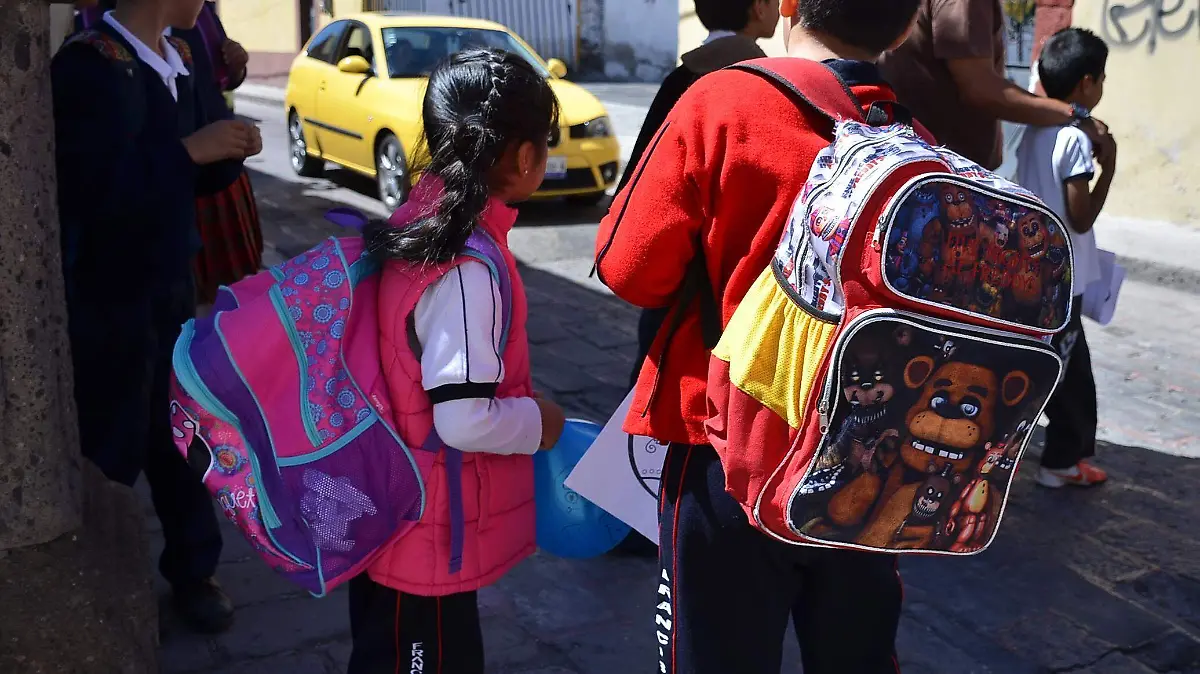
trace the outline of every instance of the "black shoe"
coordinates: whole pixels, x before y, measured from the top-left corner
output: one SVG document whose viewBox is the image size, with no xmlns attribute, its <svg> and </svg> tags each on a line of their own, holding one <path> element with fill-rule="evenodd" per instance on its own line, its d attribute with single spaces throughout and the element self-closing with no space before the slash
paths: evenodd
<svg viewBox="0 0 1200 674">
<path fill-rule="evenodd" d="M 176 612 L 186 625 L 196 632 L 207 634 L 221 633 L 229 629 L 234 621 L 234 611 L 232 601 L 213 577 L 199 582 L 178 586 L 174 588 L 172 605 Z"/>
</svg>

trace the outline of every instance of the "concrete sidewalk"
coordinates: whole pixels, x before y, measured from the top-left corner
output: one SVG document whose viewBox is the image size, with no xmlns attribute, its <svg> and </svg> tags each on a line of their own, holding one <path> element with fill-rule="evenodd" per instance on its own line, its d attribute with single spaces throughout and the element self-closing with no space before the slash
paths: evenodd
<svg viewBox="0 0 1200 674">
<path fill-rule="evenodd" d="M 1098 244 L 1103 248 L 1116 252 L 1120 261 L 1127 269 L 1127 277 L 1156 285 L 1168 286 L 1194 294 L 1200 294 L 1200 228 L 1168 223 L 1102 215 L 1095 226 Z M 627 161 L 648 108 L 657 89 L 654 85 L 606 83 L 598 84 L 587 83 L 582 85 L 596 95 L 607 108 L 621 143 L 623 163 Z M 282 108 L 285 93 L 282 87 L 247 82 L 237 92 L 237 98 Z"/>
</svg>

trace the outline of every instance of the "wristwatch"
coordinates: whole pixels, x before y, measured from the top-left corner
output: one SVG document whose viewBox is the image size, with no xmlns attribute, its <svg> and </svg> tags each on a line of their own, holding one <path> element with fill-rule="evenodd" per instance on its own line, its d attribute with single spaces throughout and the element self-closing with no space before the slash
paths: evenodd
<svg viewBox="0 0 1200 674">
<path fill-rule="evenodd" d="M 1072 125 L 1077 126 L 1091 118 L 1091 111 L 1086 107 L 1077 103 L 1070 103 L 1072 119 Z"/>
</svg>

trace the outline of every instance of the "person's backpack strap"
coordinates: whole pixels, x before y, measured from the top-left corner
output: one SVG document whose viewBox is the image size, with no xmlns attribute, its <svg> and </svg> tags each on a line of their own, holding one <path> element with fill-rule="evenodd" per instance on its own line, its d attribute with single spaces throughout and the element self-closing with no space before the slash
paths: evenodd
<svg viewBox="0 0 1200 674">
<path fill-rule="evenodd" d="M 728 68 L 754 73 L 772 82 L 794 101 L 817 111 L 830 121 L 830 131 L 838 121 L 845 119 L 865 121 L 858 99 L 846 84 L 828 67 L 817 62 L 793 58 L 760 58 L 737 63 Z M 699 303 L 700 325 L 704 346 L 710 350 L 715 347 L 723 331 L 720 308 L 709 278 L 702 242 L 697 240 L 696 253 L 686 270 L 667 329 L 665 342 L 668 346 L 682 323 L 686 309 L 696 299 Z M 804 82 L 803 87 L 797 86 L 796 82 Z"/>
<path fill-rule="evenodd" d="M 906 107 L 894 101 L 882 101 L 872 104 L 865 115 L 860 100 L 835 71 L 825 64 L 810 60 L 788 57 L 775 57 L 742 62 L 729 67 L 755 74 L 772 82 L 796 104 L 816 111 L 830 121 L 831 127 L 839 121 L 850 120 L 878 126 L 896 122 L 908 125 L 927 142 L 931 144 L 936 142 L 930 132 L 913 117 Z"/>
<path fill-rule="evenodd" d="M 201 40 L 213 69 L 214 75 L 221 90 L 226 92 L 230 87 L 230 74 L 222 53 L 222 46 L 227 38 L 220 22 L 216 14 L 213 3 L 206 1 L 203 6 L 196 23 L 196 27 L 201 35 Z"/>
<path fill-rule="evenodd" d="M 463 254 L 487 265 L 498 284 L 502 301 L 503 327 L 501 341 L 501 352 L 508 343 L 511 325 L 512 293 L 512 284 L 507 262 L 504 257 L 499 246 L 492 237 L 481 229 L 477 227 L 467 240 Z"/>
<path fill-rule="evenodd" d="M 450 531 L 451 545 L 449 565 L 449 573 L 454 574 L 461 570 L 464 544 L 465 515 L 463 502 L 462 475 L 463 456 L 461 451 L 444 444 L 434 427 L 423 445 L 427 450 L 444 452 L 450 514 Z M 474 259 L 488 266 L 491 273 L 498 283 L 502 302 L 503 324 L 501 342 L 501 353 L 509 340 L 512 312 L 512 285 L 507 262 L 495 240 L 481 229 L 477 227 L 467 240 L 463 255 Z"/>
<path fill-rule="evenodd" d="M 830 68 L 824 64 L 806 59 L 777 57 L 751 60 L 732 65 L 731 69 L 746 71 L 767 79 L 783 91 L 794 102 L 817 112 L 829 120 L 831 126 L 842 120 L 866 122 L 860 101 L 847 84 Z"/>
</svg>

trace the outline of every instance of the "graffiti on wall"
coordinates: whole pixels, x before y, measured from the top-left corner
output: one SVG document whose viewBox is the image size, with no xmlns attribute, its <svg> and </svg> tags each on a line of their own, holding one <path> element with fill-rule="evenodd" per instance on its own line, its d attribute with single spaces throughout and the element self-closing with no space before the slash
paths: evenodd
<svg viewBox="0 0 1200 674">
<path fill-rule="evenodd" d="M 1102 23 L 1103 37 L 1113 48 L 1132 49 L 1143 47 L 1152 55 L 1155 51 L 1159 40 L 1172 41 L 1182 39 L 1190 33 L 1199 33 L 1194 37 L 1200 37 L 1198 22 L 1200 15 L 1200 0 L 1104 0 Z"/>
</svg>

